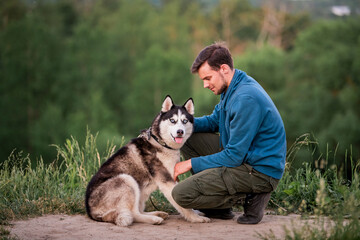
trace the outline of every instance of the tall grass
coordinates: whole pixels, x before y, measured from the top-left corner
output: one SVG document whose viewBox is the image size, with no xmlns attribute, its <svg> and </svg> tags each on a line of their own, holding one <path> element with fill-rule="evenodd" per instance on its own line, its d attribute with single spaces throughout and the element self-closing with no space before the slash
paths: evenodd
<svg viewBox="0 0 360 240">
<path fill-rule="evenodd" d="M 295 240 L 301 239 L 310 240 L 336 240 L 341 239 L 352 240 L 356 240 L 360 239 L 360 194 L 359 171 L 359 163 L 353 167 L 353 179 L 347 184 L 341 183 L 338 178 L 330 179 L 325 176 L 319 176 L 319 184 L 316 193 L 314 203 L 307 204 L 309 200 L 303 199 L 299 207 L 296 211 L 307 214 L 313 214 L 315 217 L 299 226 L 298 223 L 290 225 L 284 227 L 285 233 L 285 237 L 280 239 Z M 264 239 L 279 239 L 272 233 L 259 235 L 259 238 Z M 305 211 L 307 205 L 311 206 L 309 211 Z M 291 205 L 290 203 L 284 207 Z"/>
<path fill-rule="evenodd" d="M 277 189 L 272 195 L 271 204 L 277 213 L 283 214 L 292 213 L 299 213 L 306 217 L 311 214 L 315 216 L 312 221 L 306 223 L 300 227 L 296 225 L 289 227 L 285 227 L 285 239 L 321 239 L 360 239 L 360 161 L 352 158 L 351 153 L 350 156 L 344 156 L 345 161 L 349 158 L 351 162 L 351 179 L 346 178 L 338 169 L 337 165 L 333 165 L 329 168 L 322 169 L 314 168 L 310 163 L 304 163 L 304 167 L 296 170 L 294 175 L 289 173 L 290 163 Z M 296 148 L 300 145 L 318 144 L 310 140 L 309 135 L 305 135 L 295 143 L 292 149 Z M 259 237 L 263 239 L 278 239 L 271 233 Z M 328 162 L 329 149 L 327 149 L 327 153 L 320 156 L 326 156 L 326 158 L 319 161 Z"/>
<path fill-rule="evenodd" d="M 316 141 L 311 140 L 310 135 L 306 134 L 297 139 L 293 146 L 289 148 L 287 156 L 286 170 L 277 188 L 272 194 L 270 205 L 279 213 L 284 214 L 293 212 L 303 214 L 303 213 L 312 214 L 317 212 L 322 205 L 321 214 L 330 214 L 341 210 L 344 206 L 344 202 L 355 196 L 360 200 L 360 187 L 359 178 L 360 162 L 352 158 L 352 156 L 344 156 L 345 160 L 349 157 L 352 166 L 351 173 L 352 179 L 347 179 L 341 172 L 335 164 L 330 167 L 324 168 L 314 167 L 312 163 L 307 162 L 303 163 L 303 167 L 290 171 L 292 162 L 293 162 L 297 152 L 303 146 L 317 145 Z M 319 162 L 328 162 L 329 148 L 325 154 L 319 154 L 327 157 L 324 159 L 316 159 L 314 165 Z M 321 187 L 325 188 L 321 191 L 326 193 L 320 206 L 318 200 Z M 315 149 L 315 147 L 310 147 L 310 149 Z M 318 164 L 323 166 L 325 164 Z"/>
<path fill-rule="evenodd" d="M 91 177 L 105 160 L 112 154 L 116 147 L 113 143 L 109 143 L 105 152 L 100 155 L 96 145 L 96 139 L 97 135 L 94 136 L 88 131 L 84 145 L 80 146 L 78 142 L 72 137 L 65 142 L 64 146 L 55 146 L 58 152 L 57 159 L 49 165 L 45 165 L 41 157 L 33 167 L 29 155 L 24 156 L 22 152 L 13 152 L 6 161 L 0 165 L 0 224 L 12 219 L 44 214 L 47 213 L 84 213 L 84 195 L 86 186 Z"/>
</svg>

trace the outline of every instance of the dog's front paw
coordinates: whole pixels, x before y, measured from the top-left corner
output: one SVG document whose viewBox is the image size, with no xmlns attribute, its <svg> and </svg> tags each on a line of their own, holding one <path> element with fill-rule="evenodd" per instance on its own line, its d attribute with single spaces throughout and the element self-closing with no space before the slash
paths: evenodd
<svg viewBox="0 0 360 240">
<path fill-rule="evenodd" d="M 203 223 L 209 223 L 211 221 L 210 218 L 203 216 L 197 216 L 200 218 L 200 222 Z"/>
<path fill-rule="evenodd" d="M 159 211 L 158 211 L 156 215 L 157 216 L 162 218 L 163 219 L 167 219 L 169 216 L 169 214 L 165 212 Z"/>
<path fill-rule="evenodd" d="M 203 216 L 204 216 L 206 215 L 202 212 L 198 210 L 193 209 L 193 212 L 198 215 Z"/>
<path fill-rule="evenodd" d="M 196 214 L 192 215 L 191 217 L 187 218 L 187 220 L 193 223 L 208 223 L 210 222 L 210 218 L 204 217 L 205 216 L 200 216 Z"/>
<path fill-rule="evenodd" d="M 161 211 L 155 211 L 151 212 L 147 212 L 144 214 L 148 215 L 152 215 L 154 216 L 161 217 L 163 219 L 167 219 L 169 215 L 168 213 Z"/>
<path fill-rule="evenodd" d="M 152 216 L 152 224 L 157 225 L 161 224 L 164 220 L 163 218 L 155 216 Z"/>
</svg>

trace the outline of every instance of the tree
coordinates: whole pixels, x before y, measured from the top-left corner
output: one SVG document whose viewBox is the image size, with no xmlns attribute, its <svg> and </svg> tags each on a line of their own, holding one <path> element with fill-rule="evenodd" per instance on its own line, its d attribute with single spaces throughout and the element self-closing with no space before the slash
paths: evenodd
<svg viewBox="0 0 360 240">
<path fill-rule="evenodd" d="M 51 96 L 49 89 L 51 88 L 52 82 L 56 82 L 57 77 L 55 73 L 61 60 L 58 51 L 61 51 L 62 45 L 57 39 L 57 32 L 53 30 L 48 29 L 46 23 L 43 22 L 36 13 L 26 15 L 23 19 L 9 23 L 6 27 L 0 34 L 0 45 L 2 50 L 0 54 L 0 77 L 2 81 L 0 88 L 0 112 L 1 118 L 0 123 L 2 127 L 0 135 L 2 148 L 0 156 L 5 159 L 15 147 L 30 152 L 40 153 L 41 149 L 35 148 L 33 135 L 34 125 L 43 112 L 45 103 Z M 42 132 L 49 135 L 50 131 L 47 129 Z"/>
<path fill-rule="evenodd" d="M 318 137 L 320 142 L 324 144 L 329 143 L 331 149 L 335 149 L 339 143 L 338 152 L 339 157 L 343 157 L 345 150 L 350 148 L 349 143 L 353 146 L 354 159 L 357 159 L 360 149 L 360 111 L 358 106 L 360 102 L 360 90 L 359 59 L 360 43 L 359 39 L 360 33 L 360 22 L 358 18 L 350 18 L 342 20 L 322 22 L 315 24 L 299 35 L 292 53 L 290 64 L 291 73 L 289 80 L 287 96 L 289 100 L 289 109 L 288 130 L 288 136 L 294 138 L 298 133 L 311 131 Z"/>
</svg>

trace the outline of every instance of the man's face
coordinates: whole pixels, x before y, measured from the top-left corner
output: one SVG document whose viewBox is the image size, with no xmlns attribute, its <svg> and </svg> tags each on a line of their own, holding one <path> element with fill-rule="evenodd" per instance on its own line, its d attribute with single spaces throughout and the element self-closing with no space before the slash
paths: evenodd
<svg viewBox="0 0 360 240">
<path fill-rule="evenodd" d="M 207 88 L 211 90 L 215 95 L 219 95 L 226 91 L 227 87 L 228 87 L 223 73 L 221 68 L 217 71 L 213 70 L 206 61 L 198 70 L 199 77 L 203 80 L 204 86 L 204 88 Z"/>
</svg>

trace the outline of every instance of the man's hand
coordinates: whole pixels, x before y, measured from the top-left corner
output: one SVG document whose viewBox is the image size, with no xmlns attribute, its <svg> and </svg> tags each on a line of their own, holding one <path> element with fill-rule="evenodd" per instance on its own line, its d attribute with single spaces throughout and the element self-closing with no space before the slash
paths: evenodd
<svg viewBox="0 0 360 240">
<path fill-rule="evenodd" d="M 175 165 L 174 172 L 174 180 L 177 181 L 178 181 L 178 177 L 179 175 L 184 173 L 190 170 L 191 170 L 192 166 L 191 163 L 191 159 L 185 161 L 179 162 Z"/>
</svg>

